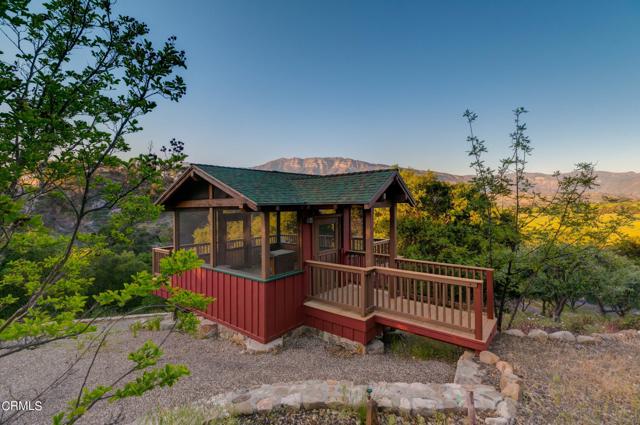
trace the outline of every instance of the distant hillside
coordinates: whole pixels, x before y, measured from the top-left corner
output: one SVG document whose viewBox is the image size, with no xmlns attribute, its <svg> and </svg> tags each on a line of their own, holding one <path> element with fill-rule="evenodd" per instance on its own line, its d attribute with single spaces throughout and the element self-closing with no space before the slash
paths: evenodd
<svg viewBox="0 0 640 425">
<path fill-rule="evenodd" d="M 320 175 L 325 174 L 335 174 L 389 168 L 391 165 L 370 163 L 365 161 L 339 157 L 312 157 L 310 158 L 280 158 L 255 167 L 255 169 L 291 172 Z M 640 199 L 640 173 L 632 172 L 619 172 L 597 171 L 599 187 L 592 192 L 592 199 L 597 200 L 607 197 L 636 200 Z M 529 178 L 535 185 L 536 190 L 544 194 L 553 193 L 557 186 L 555 177 L 551 174 L 539 173 L 528 173 Z M 466 175 L 457 175 L 433 171 L 439 180 L 454 183 L 469 181 L 472 176 Z M 427 170 L 413 170 L 419 173 L 425 173 Z"/>
</svg>

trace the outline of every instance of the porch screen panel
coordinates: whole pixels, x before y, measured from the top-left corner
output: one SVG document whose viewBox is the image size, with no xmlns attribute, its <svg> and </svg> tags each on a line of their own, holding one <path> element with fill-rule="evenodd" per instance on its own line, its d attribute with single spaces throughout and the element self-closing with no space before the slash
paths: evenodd
<svg viewBox="0 0 640 425">
<path fill-rule="evenodd" d="M 210 264 L 211 234 L 212 227 L 209 217 L 209 209 L 184 209 L 178 210 L 179 236 L 179 249 L 189 249 L 194 250 L 205 263 Z"/>
<path fill-rule="evenodd" d="M 361 206 L 352 206 L 350 210 L 351 218 L 350 222 L 351 224 L 351 235 L 352 239 L 351 244 L 351 249 L 355 251 L 364 251 L 364 232 L 363 209 Z"/>
<path fill-rule="evenodd" d="M 272 275 L 276 275 L 301 269 L 299 260 L 300 256 L 299 251 L 299 240 L 298 213 L 295 211 L 283 211 L 270 214 L 270 270 Z"/>
<path fill-rule="evenodd" d="M 262 217 L 260 213 L 247 212 L 235 209 L 215 209 L 216 252 L 216 267 L 227 270 L 240 272 L 258 277 L 261 275 L 261 241 Z"/>
</svg>

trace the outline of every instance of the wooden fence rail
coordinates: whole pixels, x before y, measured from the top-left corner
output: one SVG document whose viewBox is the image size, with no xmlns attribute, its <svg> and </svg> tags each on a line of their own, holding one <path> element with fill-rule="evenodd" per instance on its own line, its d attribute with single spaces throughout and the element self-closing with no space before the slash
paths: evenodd
<svg viewBox="0 0 640 425">
<path fill-rule="evenodd" d="M 386 312 L 416 320 L 435 323 L 474 334 L 475 338 L 482 339 L 483 325 L 482 280 L 441 275 L 376 266 L 369 268 L 316 261 L 307 261 L 310 298 L 322 301 L 366 315 L 375 310 Z"/>
</svg>

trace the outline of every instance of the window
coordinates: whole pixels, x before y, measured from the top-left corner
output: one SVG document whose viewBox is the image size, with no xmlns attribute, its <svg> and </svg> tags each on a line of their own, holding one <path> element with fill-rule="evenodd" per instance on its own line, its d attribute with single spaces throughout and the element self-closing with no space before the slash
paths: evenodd
<svg viewBox="0 0 640 425">
<path fill-rule="evenodd" d="M 208 209 L 182 209 L 177 211 L 179 235 L 178 246 L 179 249 L 193 249 L 204 262 L 210 265 L 211 233 L 211 223 Z"/>
<path fill-rule="evenodd" d="M 251 275 L 262 276 L 261 249 L 262 214 L 229 209 L 214 209 L 216 225 L 216 239 L 215 266 L 224 269 L 239 271 Z"/>
<path fill-rule="evenodd" d="M 352 206 L 350 210 L 351 214 L 351 249 L 355 251 L 364 251 L 364 244 L 363 240 L 364 234 L 363 207 Z"/>
</svg>

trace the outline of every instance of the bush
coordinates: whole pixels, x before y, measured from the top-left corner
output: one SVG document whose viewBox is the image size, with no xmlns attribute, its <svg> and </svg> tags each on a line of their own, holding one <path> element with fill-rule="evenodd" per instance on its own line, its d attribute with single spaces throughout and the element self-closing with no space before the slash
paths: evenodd
<svg viewBox="0 0 640 425">
<path fill-rule="evenodd" d="M 617 327 L 621 330 L 630 329 L 640 329 L 640 314 L 631 314 L 617 320 L 616 323 Z"/>
</svg>

